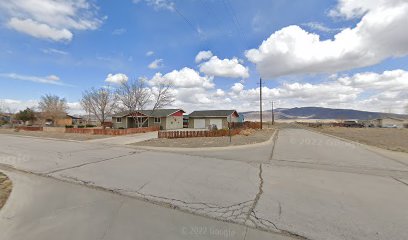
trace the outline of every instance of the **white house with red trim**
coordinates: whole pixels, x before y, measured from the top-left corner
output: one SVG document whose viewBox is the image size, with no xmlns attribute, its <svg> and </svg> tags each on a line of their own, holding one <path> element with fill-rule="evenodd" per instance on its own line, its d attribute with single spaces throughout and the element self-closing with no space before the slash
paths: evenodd
<svg viewBox="0 0 408 240">
<path fill-rule="evenodd" d="M 118 113 L 112 116 L 112 120 L 113 128 L 126 128 L 149 127 L 159 125 L 161 130 L 168 130 L 179 129 L 183 128 L 183 114 L 186 112 L 181 109 L 158 109 L 154 110 L 141 110 L 133 112 L 126 111 Z"/>
</svg>

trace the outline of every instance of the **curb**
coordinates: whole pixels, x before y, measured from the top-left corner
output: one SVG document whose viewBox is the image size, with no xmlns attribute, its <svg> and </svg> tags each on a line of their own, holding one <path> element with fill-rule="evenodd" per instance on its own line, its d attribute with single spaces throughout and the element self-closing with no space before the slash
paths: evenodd
<svg viewBox="0 0 408 240">
<path fill-rule="evenodd" d="M 153 150 L 171 152 L 181 152 L 202 151 L 216 151 L 227 150 L 242 149 L 255 147 L 260 146 L 264 146 L 268 145 L 274 141 L 274 138 L 278 131 L 276 128 L 272 135 L 268 140 L 258 143 L 239 145 L 220 147 L 209 147 L 189 148 L 184 148 L 164 147 L 157 147 L 145 146 L 141 146 L 125 145 L 134 148 L 142 149 L 147 150 Z"/>
</svg>

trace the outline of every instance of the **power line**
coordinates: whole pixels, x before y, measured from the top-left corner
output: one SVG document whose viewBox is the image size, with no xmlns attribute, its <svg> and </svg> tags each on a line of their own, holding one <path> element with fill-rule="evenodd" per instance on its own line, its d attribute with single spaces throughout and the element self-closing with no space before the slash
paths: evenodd
<svg viewBox="0 0 408 240">
<path fill-rule="evenodd" d="M 186 16 L 181 13 L 175 5 L 174 4 L 174 9 L 177 14 L 181 17 L 182 17 L 184 21 L 194 29 L 194 31 L 197 31 L 196 27 L 194 25 Z"/>
<path fill-rule="evenodd" d="M 236 30 L 243 44 L 245 42 L 244 39 L 243 35 L 241 31 L 240 26 L 235 14 L 234 15 L 234 10 L 233 10 L 230 2 L 226 0 L 223 0 L 224 7 L 225 7 L 228 13 L 231 17 L 231 19 Z M 229 2 L 229 6 L 228 4 Z"/>
<path fill-rule="evenodd" d="M 238 29 L 239 33 L 244 39 L 245 41 L 245 35 L 243 33 L 242 28 L 238 20 L 238 19 L 237 15 L 236 15 L 231 3 L 230 0 L 226 0 L 231 11 L 233 18 Z"/>
</svg>

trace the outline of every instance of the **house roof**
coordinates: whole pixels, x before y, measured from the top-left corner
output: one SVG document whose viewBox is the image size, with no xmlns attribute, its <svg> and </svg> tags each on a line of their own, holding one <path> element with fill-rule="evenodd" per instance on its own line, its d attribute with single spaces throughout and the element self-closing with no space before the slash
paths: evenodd
<svg viewBox="0 0 408 240">
<path fill-rule="evenodd" d="M 236 110 L 204 110 L 200 111 L 195 111 L 190 114 L 189 113 L 189 117 L 226 117 L 232 115 L 233 113 L 237 113 Z"/>
<path fill-rule="evenodd" d="M 376 119 L 374 120 L 377 120 L 390 119 L 398 121 L 405 121 L 406 119 L 399 118 L 393 117 L 385 117 Z"/>
<path fill-rule="evenodd" d="M 83 117 L 79 117 L 67 114 L 66 116 L 69 118 L 71 118 L 75 120 L 83 119 L 81 118 Z"/>
<path fill-rule="evenodd" d="M 154 110 L 143 110 L 135 111 L 143 115 L 151 117 L 166 117 L 171 115 L 179 111 L 182 111 L 183 113 L 185 112 L 181 109 L 158 109 Z M 113 115 L 112 117 L 123 117 L 129 115 L 130 115 L 130 111 L 123 111 Z"/>
</svg>

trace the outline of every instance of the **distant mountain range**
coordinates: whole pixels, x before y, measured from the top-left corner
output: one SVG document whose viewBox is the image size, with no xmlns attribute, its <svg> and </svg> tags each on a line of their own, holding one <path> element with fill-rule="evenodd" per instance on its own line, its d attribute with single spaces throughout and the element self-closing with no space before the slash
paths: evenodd
<svg viewBox="0 0 408 240">
<path fill-rule="evenodd" d="M 373 119 L 384 117 L 408 118 L 408 115 L 388 113 L 372 112 L 355 110 L 347 109 L 337 109 L 317 107 L 301 107 L 297 108 L 291 108 L 287 109 L 283 108 L 279 108 L 275 110 L 275 119 L 340 119 L 358 119 L 362 120 Z M 246 121 L 259 121 L 259 111 L 255 111 L 251 112 L 243 112 L 244 117 Z M 264 121 L 270 121 L 271 117 L 271 110 L 263 111 Z"/>
</svg>

